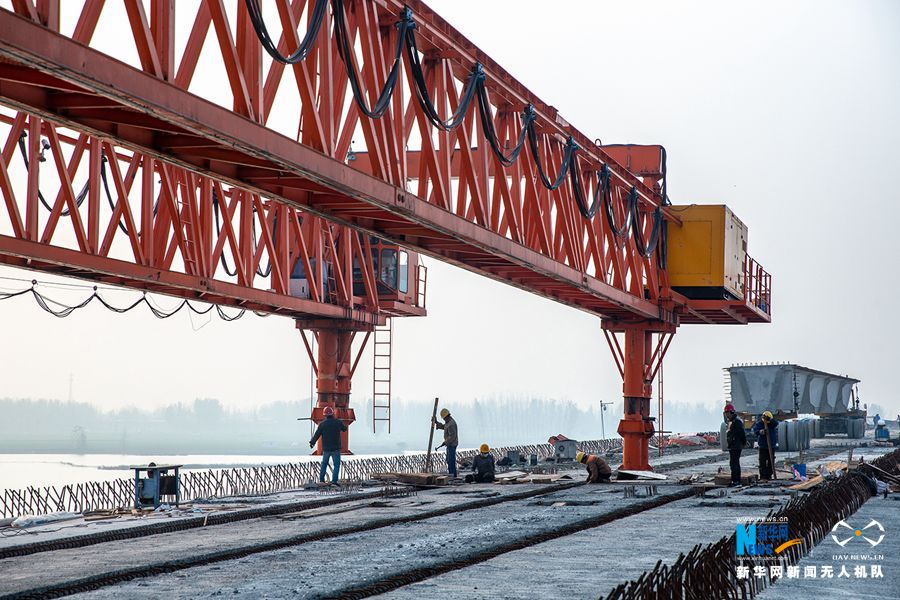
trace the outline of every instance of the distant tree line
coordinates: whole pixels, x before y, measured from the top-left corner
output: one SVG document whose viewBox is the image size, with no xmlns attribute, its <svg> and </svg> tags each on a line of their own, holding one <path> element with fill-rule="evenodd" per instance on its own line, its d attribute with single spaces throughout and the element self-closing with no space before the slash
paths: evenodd
<svg viewBox="0 0 900 600">
<path fill-rule="evenodd" d="M 310 421 L 298 420 L 309 416 L 310 399 L 262 403 L 256 408 L 240 410 L 227 409 L 217 399 L 207 398 L 150 409 L 129 406 L 106 412 L 88 403 L 41 399 L 5 399 L 0 399 L 0 453 L 223 454 L 309 454 Z M 461 447 L 475 447 L 484 442 L 492 446 L 541 443 L 559 433 L 575 439 L 595 439 L 601 437 L 601 418 L 598 406 L 583 409 L 571 401 L 515 395 L 478 398 L 468 402 L 442 402 L 440 406 L 449 408 L 459 423 Z M 391 434 L 387 433 L 386 423 L 379 422 L 377 433 L 372 433 L 371 400 L 357 399 L 353 404 L 358 419 L 351 429 L 351 446 L 356 454 L 392 453 L 426 449 L 433 399 L 394 400 Z M 718 430 L 720 408 L 679 404 L 668 407 L 665 424 L 666 430 L 681 431 Z M 622 411 L 621 401 L 608 407 L 603 417 L 607 437 L 614 437 Z"/>
</svg>

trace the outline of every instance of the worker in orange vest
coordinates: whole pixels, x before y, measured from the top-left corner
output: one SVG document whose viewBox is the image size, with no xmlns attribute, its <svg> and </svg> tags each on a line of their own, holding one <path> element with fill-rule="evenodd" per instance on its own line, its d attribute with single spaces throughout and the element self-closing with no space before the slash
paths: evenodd
<svg viewBox="0 0 900 600">
<path fill-rule="evenodd" d="M 611 475 L 611 470 L 607 462 L 601 457 L 584 453 L 579 451 L 576 455 L 576 460 L 580 463 L 585 464 L 588 474 L 587 483 L 594 483 L 609 482 Z"/>
</svg>

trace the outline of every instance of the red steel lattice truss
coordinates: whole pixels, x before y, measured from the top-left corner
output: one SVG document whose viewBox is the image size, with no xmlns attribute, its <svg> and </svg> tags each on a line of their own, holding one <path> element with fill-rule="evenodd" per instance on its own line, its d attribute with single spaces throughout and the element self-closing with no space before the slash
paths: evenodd
<svg viewBox="0 0 900 600">
<path fill-rule="evenodd" d="M 619 237 L 599 215 L 587 220 L 578 211 L 570 180 L 552 192 L 540 184 L 530 148 L 506 168 L 490 150 L 482 124 L 471 109 L 459 128 L 448 133 L 431 126 L 413 92 L 409 60 L 403 60 L 398 86 L 382 119 L 362 117 L 348 90 L 347 71 L 334 39 L 333 15 L 329 12 L 307 59 L 290 66 L 265 57 L 243 0 L 226 7 L 224 1 L 124 0 L 121 4 L 87 0 L 80 6 L 55 0 L 13 0 L 10 11 L 0 11 L 0 102 L 10 108 L 0 174 L 6 220 L 0 219 L 0 262 L 297 317 L 312 328 L 332 319 L 369 328 L 391 310 L 379 304 L 370 269 L 365 269 L 365 294 L 353 295 L 351 273 L 354 258 L 372 266 L 365 236 L 351 235 L 344 227 L 372 234 L 601 317 L 607 331 L 626 335 L 622 364 L 628 421 L 640 422 L 639 432 L 626 428 L 626 467 L 646 468 L 646 442 L 653 431 L 648 401 L 628 402 L 628 398 L 648 398 L 654 363 L 666 351 L 651 352 L 650 333 L 673 333 L 678 324 L 768 322 L 771 304 L 768 275 L 754 262 L 747 265 L 744 301 L 690 300 L 670 289 L 658 250 L 645 259 L 629 236 Z M 482 64 L 491 114 L 501 142 L 513 145 L 523 125 L 519 114 L 527 104 L 535 108 L 538 152 L 545 166 L 561 164 L 567 139 L 577 142 L 582 187 L 591 195 L 598 181 L 590 174 L 609 166 L 613 215 L 624 220 L 629 193 L 637 191 L 638 225 L 648 240 L 653 214 L 662 203 L 660 148 L 645 168 L 638 148 L 597 146 L 419 0 L 358 0 L 346 3 L 346 20 L 366 94 L 373 103 L 390 69 L 398 31 L 395 25 L 407 4 L 412 10 L 429 92 L 444 119 L 458 106 L 466 79 L 476 63 Z M 314 1 L 277 0 L 263 4 L 281 54 L 297 48 Z M 338 260 L 337 301 L 325 297 L 321 281 L 307 300 L 290 295 L 287 277 L 298 258 L 308 269 L 310 256 Z M 24 191 L 15 189 L 11 163 L 22 131 L 29 149 Z M 40 172 L 53 170 L 59 186 L 50 214 L 40 216 Z M 114 209 L 105 210 L 98 179 L 105 155 L 114 192 Z M 86 208 L 78 208 L 74 181 L 78 173 L 88 174 Z M 224 252 L 235 262 L 236 276 L 227 276 L 218 265 Z M 224 212 L 221 234 L 214 227 L 214 194 Z M 272 264 L 270 278 L 255 276 L 264 256 Z M 115 240 L 128 243 L 115 259 L 109 255 Z M 677 227 L 677 216 L 662 206 L 665 222 Z M 42 137 L 50 141 L 45 163 L 40 162 Z M 68 21 L 60 16 L 61 6 L 76 13 Z M 175 20 L 191 25 L 181 37 Z M 64 219 L 72 231 L 59 231 Z"/>
</svg>

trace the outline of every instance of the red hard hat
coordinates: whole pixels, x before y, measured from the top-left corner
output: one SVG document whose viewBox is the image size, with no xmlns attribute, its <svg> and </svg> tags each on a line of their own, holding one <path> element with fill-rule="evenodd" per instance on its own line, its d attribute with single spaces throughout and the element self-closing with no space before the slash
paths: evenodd
<svg viewBox="0 0 900 600">
<path fill-rule="evenodd" d="M 327 416 L 332 416 L 334 415 L 334 411 L 332 407 L 330 406 L 326 406 L 324 410 L 324 415 Z"/>
<path fill-rule="evenodd" d="M 729 403 L 725 405 L 723 412 L 736 412 L 734 405 L 730 403 Z"/>
</svg>

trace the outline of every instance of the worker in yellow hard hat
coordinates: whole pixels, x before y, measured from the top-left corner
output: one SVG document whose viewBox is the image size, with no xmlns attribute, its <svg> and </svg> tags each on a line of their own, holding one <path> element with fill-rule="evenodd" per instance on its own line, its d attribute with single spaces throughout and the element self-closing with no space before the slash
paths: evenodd
<svg viewBox="0 0 900 600">
<path fill-rule="evenodd" d="M 577 462 L 585 465 L 588 473 L 587 483 L 594 483 L 609 482 L 611 475 L 611 470 L 607 462 L 602 457 L 579 451 L 576 455 Z"/>
<path fill-rule="evenodd" d="M 472 465 L 473 473 L 465 477 L 467 483 L 490 483 L 495 481 L 495 458 L 490 452 L 489 444 L 483 443 L 479 449 L 479 453 L 474 457 Z"/>
<path fill-rule="evenodd" d="M 433 426 L 444 431 L 444 442 L 435 449 L 446 447 L 448 471 L 452 477 L 457 477 L 456 455 L 456 451 L 458 444 L 458 430 L 457 425 L 450 413 L 449 409 L 444 408 L 440 410 L 440 415 L 444 422 L 442 424 L 433 418 Z"/>
<path fill-rule="evenodd" d="M 757 435 L 757 442 L 759 450 L 759 466 L 760 480 L 767 481 L 772 478 L 774 466 L 774 454 L 778 447 L 778 437 L 777 433 L 778 423 L 771 412 L 767 410 L 760 415 L 759 419 L 753 426 L 751 432 Z"/>
</svg>

